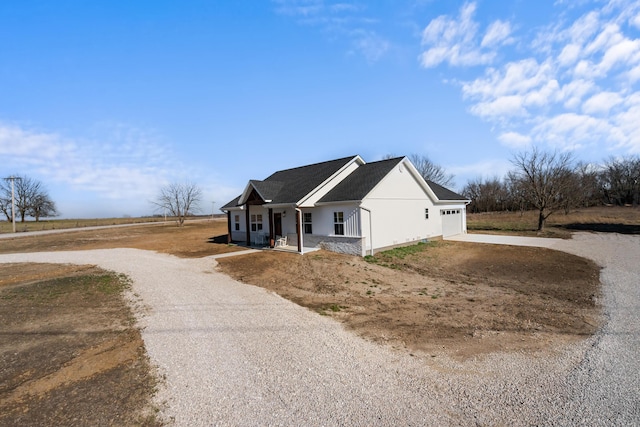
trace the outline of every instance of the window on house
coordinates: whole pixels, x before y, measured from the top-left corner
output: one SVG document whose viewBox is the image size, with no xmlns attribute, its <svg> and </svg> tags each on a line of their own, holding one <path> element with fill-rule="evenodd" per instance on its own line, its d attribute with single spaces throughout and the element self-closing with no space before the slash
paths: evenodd
<svg viewBox="0 0 640 427">
<path fill-rule="evenodd" d="M 260 214 L 252 214 L 251 217 L 251 231 L 261 231 L 263 228 L 262 219 L 262 215 Z"/>
<path fill-rule="evenodd" d="M 312 213 L 303 213 L 303 217 L 304 233 L 307 234 L 312 234 Z"/>
<path fill-rule="evenodd" d="M 240 229 L 240 217 L 239 215 L 235 215 L 234 218 L 235 227 L 235 231 L 239 231 Z"/>
<path fill-rule="evenodd" d="M 427 208 L 425 208 L 425 219 L 429 219 L 429 209 Z"/>
<path fill-rule="evenodd" d="M 344 213 L 342 212 L 334 212 L 334 234 L 337 235 L 344 235 Z"/>
</svg>

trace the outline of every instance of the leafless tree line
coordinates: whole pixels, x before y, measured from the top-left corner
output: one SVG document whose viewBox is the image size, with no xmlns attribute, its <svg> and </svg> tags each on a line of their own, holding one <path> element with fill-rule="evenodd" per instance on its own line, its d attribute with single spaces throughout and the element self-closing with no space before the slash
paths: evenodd
<svg viewBox="0 0 640 427">
<path fill-rule="evenodd" d="M 511 161 L 515 168 L 502 178 L 494 177 L 469 181 L 461 193 L 470 199 L 469 212 L 511 211 L 521 211 L 534 209 L 538 211 L 538 230 L 542 229 L 546 220 L 553 212 L 600 205 L 636 206 L 640 205 L 640 157 L 620 159 L 611 158 L 599 165 L 576 162 L 571 153 L 546 152 L 535 148 L 530 151 L 514 155 Z"/>
<path fill-rule="evenodd" d="M 44 185 L 40 181 L 26 176 L 14 175 L 15 179 L 13 180 L 16 215 L 16 219 L 25 222 L 26 217 L 31 217 L 38 221 L 42 218 L 49 217 L 53 217 L 59 215 L 55 203 L 50 197 Z M 4 179 L 0 181 L 0 210 L 6 217 L 8 222 L 12 222 L 12 184 L 10 179 Z"/>
</svg>

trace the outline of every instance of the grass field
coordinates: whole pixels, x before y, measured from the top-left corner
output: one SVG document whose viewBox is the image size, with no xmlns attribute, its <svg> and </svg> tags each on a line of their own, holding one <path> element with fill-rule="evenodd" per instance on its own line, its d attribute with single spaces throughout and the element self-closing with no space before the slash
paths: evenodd
<svg viewBox="0 0 640 427">
<path fill-rule="evenodd" d="M 573 210 L 567 213 L 563 212 L 556 212 L 549 217 L 544 230 L 540 233 L 536 231 L 537 223 L 537 211 L 517 212 L 498 212 L 467 214 L 467 227 L 469 232 L 488 232 L 523 235 L 569 238 L 572 231 L 581 230 L 619 232 L 629 234 L 640 234 L 640 207 L 604 207 L 604 206 Z"/>
<path fill-rule="evenodd" d="M 154 223 L 165 222 L 165 217 L 144 217 L 128 218 L 122 217 L 120 218 L 79 219 L 55 219 L 41 220 L 37 222 L 32 220 L 23 222 L 16 221 L 16 232 L 40 231 L 45 230 L 62 229 L 117 225 L 131 224 Z M 0 233 L 9 233 L 13 232 L 12 224 L 7 221 L 0 221 Z M 176 219 L 172 217 L 167 217 L 166 222 L 172 222 Z M 202 217 L 191 217 L 194 219 L 198 218 L 205 219 L 211 216 L 204 216 Z"/>
</svg>

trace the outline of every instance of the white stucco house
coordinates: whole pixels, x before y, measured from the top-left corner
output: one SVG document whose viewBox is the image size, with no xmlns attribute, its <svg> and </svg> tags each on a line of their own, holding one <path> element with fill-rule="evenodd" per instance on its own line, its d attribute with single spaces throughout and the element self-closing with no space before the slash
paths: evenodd
<svg viewBox="0 0 640 427">
<path fill-rule="evenodd" d="M 250 245 L 261 244 L 273 247 L 278 244 L 296 248 L 299 253 L 315 248 L 363 256 L 379 250 L 412 243 L 439 236 L 448 236 L 466 232 L 466 206 L 469 200 L 435 183 L 425 181 L 407 157 L 402 157 L 367 163 L 359 155 L 343 158 L 275 172 L 264 180 L 250 180 L 241 194 L 220 209 L 227 213 L 230 240 Z"/>
</svg>

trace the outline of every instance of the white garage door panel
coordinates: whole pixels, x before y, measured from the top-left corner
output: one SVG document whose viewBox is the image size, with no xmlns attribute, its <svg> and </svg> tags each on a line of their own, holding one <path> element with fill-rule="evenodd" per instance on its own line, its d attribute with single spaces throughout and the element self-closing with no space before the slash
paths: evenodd
<svg viewBox="0 0 640 427">
<path fill-rule="evenodd" d="M 442 215 L 443 237 L 453 236 L 462 233 L 462 217 L 461 213 L 453 213 L 454 211 L 444 211 L 447 212 L 451 212 L 451 213 Z"/>
</svg>

